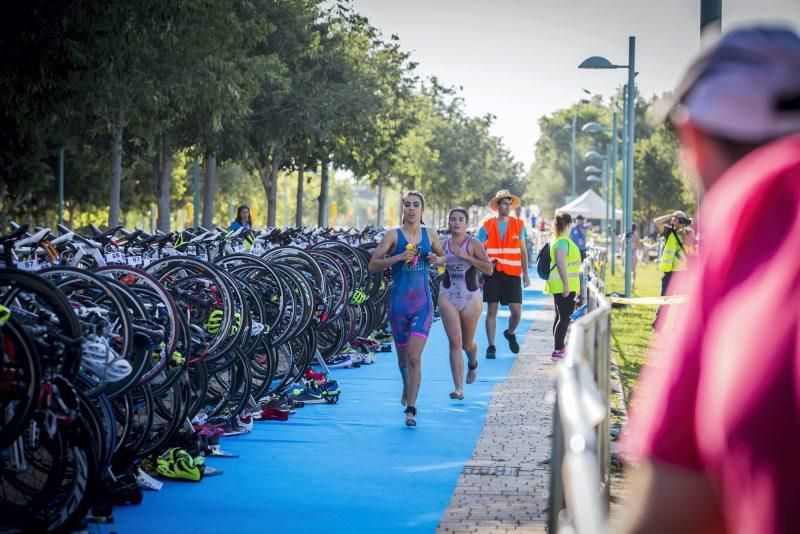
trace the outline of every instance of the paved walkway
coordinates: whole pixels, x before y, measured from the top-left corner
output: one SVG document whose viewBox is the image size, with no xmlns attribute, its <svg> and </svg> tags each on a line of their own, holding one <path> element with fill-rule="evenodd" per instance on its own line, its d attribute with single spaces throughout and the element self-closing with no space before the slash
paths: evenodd
<svg viewBox="0 0 800 534">
<path fill-rule="evenodd" d="M 553 405 L 550 401 L 553 395 L 553 374 L 556 363 L 551 361 L 553 308 L 549 301 L 537 312 L 517 358 L 505 382 L 495 386 L 485 426 L 472 455 L 461 474 L 449 505 L 436 532 L 546 532 L 548 499 L 549 465 L 540 463 L 550 457 Z"/>
</svg>

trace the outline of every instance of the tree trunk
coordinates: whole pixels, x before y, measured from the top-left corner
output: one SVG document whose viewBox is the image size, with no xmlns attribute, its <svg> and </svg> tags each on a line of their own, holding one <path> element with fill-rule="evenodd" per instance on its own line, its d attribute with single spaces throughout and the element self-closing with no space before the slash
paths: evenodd
<svg viewBox="0 0 800 534">
<path fill-rule="evenodd" d="M 75 216 L 76 207 L 76 203 L 71 203 L 68 205 L 65 204 L 69 218 L 69 223 L 68 227 L 70 228 L 74 227 L 75 223 L 74 214 Z M 65 224 L 66 226 L 66 221 Z"/>
<path fill-rule="evenodd" d="M 170 142 L 167 134 L 163 134 L 161 146 L 162 160 L 162 165 L 158 191 L 156 198 L 158 211 L 157 222 L 157 229 L 163 232 L 170 232 L 170 200 L 171 182 L 172 166 Z"/>
<path fill-rule="evenodd" d="M 204 166 L 203 201 L 203 208 L 201 225 L 208 229 L 212 227 L 213 223 L 216 183 L 216 156 L 214 152 L 210 150 L 205 153 Z M 224 222 L 222 225 L 225 226 Z"/>
<path fill-rule="evenodd" d="M 320 193 L 318 199 L 319 204 L 318 211 L 318 226 L 325 229 L 328 225 L 328 196 L 329 174 L 328 161 L 324 159 L 322 163 L 321 174 Z"/>
<path fill-rule="evenodd" d="M 261 182 L 265 192 L 265 197 L 268 199 L 270 195 L 270 189 L 271 185 L 270 176 L 270 172 L 267 166 L 263 165 L 258 165 L 258 171 Z M 265 217 L 266 226 L 269 227 L 269 218 L 268 213 L 264 215 Z"/>
<path fill-rule="evenodd" d="M 112 158 L 111 181 L 109 200 L 109 218 L 108 223 L 110 227 L 116 226 L 119 222 L 120 208 L 121 183 L 122 165 L 122 152 L 124 112 L 120 111 L 118 114 L 114 133 L 112 149 Z"/>
<path fill-rule="evenodd" d="M 273 154 L 269 176 L 269 181 L 270 185 L 267 191 L 267 202 L 268 214 L 267 225 L 270 227 L 276 227 L 277 205 L 276 199 L 277 195 L 278 175 L 279 168 L 282 155 L 276 151 Z"/>
<path fill-rule="evenodd" d="M 304 178 L 305 166 L 301 163 L 298 168 L 296 202 L 296 210 L 295 225 L 298 229 L 303 226 L 303 200 Z"/>
<path fill-rule="evenodd" d="M 378 180 L 378 203 L 377 208 L 376 227 L 381 227 L 384 207 L 384 199 L 383 188 L 384 180 L 382 176 Z"/>
</svg>

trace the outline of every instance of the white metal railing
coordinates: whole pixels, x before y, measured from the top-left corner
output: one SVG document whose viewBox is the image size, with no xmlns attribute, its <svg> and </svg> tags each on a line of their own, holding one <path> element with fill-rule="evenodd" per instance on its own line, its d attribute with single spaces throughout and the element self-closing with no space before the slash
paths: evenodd
<svg viewBox="0 0 800 534">
<path fill-rule="evenodd" d="M 604 251 L 592 250 L 581 267 L 581 307 L 576 315 L 581 315 L 570 326 L 565 359 L 558 366 L 556 380 L 556 396 L 551 463 L 549 532 L 606 533 L 609 490 L 610 438 L 609 433 L 609 376 L 611 317 L 611 307 L 604 295 L 604 283 L 595 270 L 595 265 L 605 266 Z"/>
</svg>

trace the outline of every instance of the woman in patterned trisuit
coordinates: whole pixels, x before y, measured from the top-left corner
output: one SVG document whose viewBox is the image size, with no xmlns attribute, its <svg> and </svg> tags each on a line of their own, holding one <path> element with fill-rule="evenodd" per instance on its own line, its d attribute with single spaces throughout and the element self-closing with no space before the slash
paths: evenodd
<svg viewBox="0 0 800 534">
<path fill-rule="evenodd" d="M 424 196 L 416 191 L 410 191 L 403 196 L 403 223 L 401 227 L 387 230 L 369 261 L 369 272 L 375 272 L 391 267 L 393 275 L 389 298 L 390 323 L 398 355 L 398 363 L 404 386 L 401 402 L 405 406 L 406 426 L 416 426 L 416 401 L 421 379 L 421 357 L 431 325 L 433 308 L 429 280 L 429 269 L 431 264 L 445 266 L 444 254 L 436 232 L 422 225 L 422 216 L 424 209 Z"/>
<path fill-rule="evenodd" d="M 488 256 L 480 241 L 466 233 L 468 218 L 468 212 L 462 208 L 451 209 L 448 219 L 448 228 L 451 236 L 443 243 L 446 261 L 446 270 L 441 282 L 438 301 L 444 327 L 449 340 L 450 362 L 455 388 L 450 394 L 451 399 L 463 400 L 463 380 L 464 368 L 462 350 L 466 352 L 468 357 L 468 371 L 466 381 L 469 385 L 475 380 L 477 367 L 477 347 L 474 341 L 474 333 L 483 308 L 480 288 L 478 282 L 478 271 L 488 276 L 492 274 L 493 268 Z"/>
</svg>

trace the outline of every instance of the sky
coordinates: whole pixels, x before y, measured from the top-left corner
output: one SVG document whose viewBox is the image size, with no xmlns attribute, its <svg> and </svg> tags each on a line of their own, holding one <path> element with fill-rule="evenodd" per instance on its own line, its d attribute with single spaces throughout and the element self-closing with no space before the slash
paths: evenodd
<svg viewBox="0 0 800 534">
<path fill-rule="evenodd" d="M 583 59 L 595 55 L 604 56 L 616 65 L 626 65 L 628 58 L 628 36 L 636 36 L 636 55 L 637 87 L 643 96 L 659 95 L 674 88 L 687 65 L 700 48 L 699 24 L 701 0 L 352 0 L 353 7 L 386 35 L 398 34 L 403 49 L 411 53 L 421 76 L 435 76 L 446 85 L 461 87 L 467 113 L 475 117 L 491 113 L 497 117 L 491 133 L 501 137 L 516 159 L 528 168 L 534 159 L 534 146 L 539 134 L 537 119 L 584 98 L 583 88 L 607 98 L 626 82 L 627 70 L 580 70 L 576 67 Z M 722 31 L 741 24 L 756 21 L 780 22 L 800 29 L 800 0 L 722 0 Z"/>
</svg>

